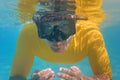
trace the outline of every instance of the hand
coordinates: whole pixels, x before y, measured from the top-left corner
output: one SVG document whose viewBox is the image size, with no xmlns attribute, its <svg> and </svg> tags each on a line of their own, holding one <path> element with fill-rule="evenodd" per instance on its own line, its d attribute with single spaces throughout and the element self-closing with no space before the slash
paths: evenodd
<svg viewBox="0 0 120 80">
<path fill-rule="evenodd" d="M 81 73 L 79 68 L 75 66 L 72 66 L 70 69 L 66 68 L 60 68 L 59 72 L 60 71 L 58 74 L 58 76 L 59 76 L 61 80 L 83 80 L 84 77 Z"/>
<path fill-rule="evenodd" d="M 32 76 L 32 80 L 53 80 L 54 76 L 54 73 L 51 68 L 49 68 L 39 71 L 33 73 Z"/>
</svg>

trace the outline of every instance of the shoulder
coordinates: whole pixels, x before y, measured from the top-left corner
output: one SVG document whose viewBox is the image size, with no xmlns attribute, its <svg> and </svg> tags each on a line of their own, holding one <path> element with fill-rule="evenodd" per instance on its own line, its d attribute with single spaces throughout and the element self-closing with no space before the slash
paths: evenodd
<svg viewBox="0 0 120 80">
<path fill-rule="evenodd" d="M 21 31 L 18 39 L 19 43 L 21 43 L 21 42 L 26 44 L 29 43 L 27 44 L 31 43 L 30 44 L 33 42 L 37 42 L 38 41 L 35 41 L 39 39 L 37 31 L 37 28 L 35 24 L 31 23 L 30 24 L 26 24 L 22 29 Z"/>
<path fill-rule="evenodd" d="M 79 36 L 79 39 L 82 39 L 88 43 L 88 44 L 94 42 L 99 41 L 103 42 L 103 36 L 99 28 L 99 25 L 89 21 L 81 21 L 76 24 L 78 24 L 76 34 L 78 38 Z"/>
<path fill-rule="evenodd" d="M 31 24 L 26 24 L 22 29 L 21 31 L 21 35 L 27 35 L 28 37 L 28 35 L 32 36 L 35 35 L 33 36 L 37 35 L 37 28 L 35 24 L 33 23 L 29 23 Z"/>
<path fill-rule="evenodd" d="M 36 25 L 33 23 L 29 23 L 31 24 L 27 24 L 23 27 L 22 31 L 32 31 L 36 30 Z"/>
<path fill-rule="evenodd" d="M 97 35 L 101 35 L 100 28 L 99 30 L 99 25 L 93 22 L 89 21 L 78 21 L 76 25 L 77 25 L 76 28 L 76 33 L 81 37 L 84 36 L 89 37 Z M 80 36 L 80 35 L 81 35 L 82 36 Z"/>
</svg>

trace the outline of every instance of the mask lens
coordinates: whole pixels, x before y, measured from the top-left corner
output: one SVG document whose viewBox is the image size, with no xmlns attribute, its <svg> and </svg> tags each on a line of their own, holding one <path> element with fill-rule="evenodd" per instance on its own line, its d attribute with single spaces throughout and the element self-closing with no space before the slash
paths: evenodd
<svg viewBox="0 0 120 80">
<path fill-rule="evenodd" d="M 71 35 L 75 33 L 75 21 L 71 20 L 64 20 L 60 22 L 62 23 L 59 25 L 59 27 L 60 31 L 64 32 L 66 34 Z"/>
<path fill-rule="evenodd" d="M 75 34 L 75 27 L 74 23 L 75 25 L 74 21 L 66 20 L 62 20 L 64 21 L 58 21 L 50 22 L 42 23 L 44 24 L 40 26 L 42 27 L 37 27 L 42 30 L 42 34 L 39 36 L 43 36 L 45 37 L 41 37 L 46 39 L 53 42 L 64 41 L 65 40 L 70 36 L 74 34 Z M 39 35 L 41 33 L 40 31 Z"/>
<path fill-rule="evenodd" d="M 64 41 L 65 40 L 70 36 L 74 34 L 75 34 L 75 20 L 69 19 L 64 20 L 60 20 L 60 17 L 57 17 L 52 14 L 52 18 L 51 15 L 49 14 L 51 16 L 46 17 L 45 16 L 47 15 L 42 14 L 38 15 L 38 13 L 36 17 L 36 14 L 33 18 L 33 19 L 37 26 L 38 30 L 38 34 L 40 38 L 46 39 L 53 42 Z M 50 21 L 51 18 L 52 21 Z M 56 21 L 53 21 L 54 20 Z"/>
<path fill-rule="evenodd" d="M 42 27 L 44 28 L 42 29 L 44 33 L 44 34 L 48 35 L 52 33 L 53 29 L 53 25 L 49 25 L 51 24 L 49 22 L 44 22 L 46 23 L 43 23 Z M 40 28 L 40 27 L 39 26 L 39 28 Z"/>
</svg>

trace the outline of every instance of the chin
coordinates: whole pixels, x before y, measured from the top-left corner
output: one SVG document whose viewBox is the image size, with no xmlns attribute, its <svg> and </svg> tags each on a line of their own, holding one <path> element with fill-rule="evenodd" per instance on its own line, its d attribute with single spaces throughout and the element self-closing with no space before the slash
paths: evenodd
<svg viewBox="0 0 120 80">
<path fill-rule="evenodd" d="M 63 50 L 59 49 L 52 49 L 55 53 L 59 53 L 59 54 L 63 53 L 66 49 L 61 49 Z"/>
<path fill-rule="evenodd" d="M 54 51 L 56 53 L 61 54 L 65 51 Z"/>
</svg>

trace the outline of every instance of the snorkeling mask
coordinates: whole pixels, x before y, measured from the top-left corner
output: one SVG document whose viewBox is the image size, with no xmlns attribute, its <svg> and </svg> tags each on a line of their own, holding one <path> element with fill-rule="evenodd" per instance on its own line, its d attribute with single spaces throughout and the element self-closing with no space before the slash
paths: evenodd
<svg viewBox="0 0 120 80">
<path fill-rule="evenodd" d="M 72 14 L 65 13 L 55 12 L 39 12 L 39 11 L 35 13 L 33 17 L 33 21 L 36 23 L 38 30 L 38 34 L 40 38 L 49 40 L 49 41 L 53 42 L 57 42 L 66 40 L 69 36 L 74 35 L 76 31 L 75 27 L 75 23 L 77 19 L 79 19 L 78 17 Z"/>
</svg>

